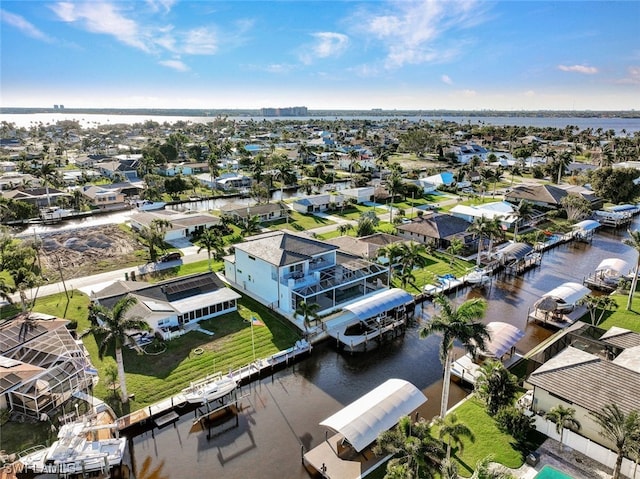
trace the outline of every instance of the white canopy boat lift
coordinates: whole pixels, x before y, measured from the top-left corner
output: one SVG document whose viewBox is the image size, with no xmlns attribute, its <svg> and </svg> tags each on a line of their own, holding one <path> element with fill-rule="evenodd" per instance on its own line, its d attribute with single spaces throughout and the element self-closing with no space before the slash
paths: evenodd
<svg viewBox="0 0 640 479">
<path fill-rule="evenodd" d="M 528 319 L 562 329 L 572 324 L 587 312 L 586 306 L 578 304 L 580 300 L 592 292 L 589 288 L 581 284 L 573 282 L 566 282 L 543 295 L 533 306 L 533 311 L 529 310 Z"/>
</svg>

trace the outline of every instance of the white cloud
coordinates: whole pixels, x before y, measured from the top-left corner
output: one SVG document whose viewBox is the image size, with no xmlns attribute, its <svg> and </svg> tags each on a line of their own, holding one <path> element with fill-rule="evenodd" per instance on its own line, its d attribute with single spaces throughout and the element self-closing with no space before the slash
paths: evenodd
<svg viewBox="0 0 640 479">
<path fill-rule="evenodd" d="M 180 51 L 186 54 L 199 55 L 211 55 L 216 53 L 218 49 L 216 34 L 212 29 L 202 27 L 188 31 L 184 35 L 182 48 L 181 46 Z"/>
<path fill-rule="evenodd" d="M 33 38 L 47 42 L 53 41 L 49 36 L 40 30 L 22 16 L 8 12 L 5 10 L 0 9 L 0 23 L 4 23 L 12 26 L 23 32 L 26 35 Z"/>
<path fill-rule="evenodd" d="M 109 35 L 114 37 L 121 42 L 146 52 L 150 52 L 150 48 L 137 22 L 124 16 L 113 4 L 102 2 L 80 3 L 60 2 L 50 6 L 54 13 L 62 20 L 69 23 L 80 23 L 82 27 L 91 32 Z"/>
<path fill-rule="evenodd" d="M 635 84 L 640 85 L 640 66 L 630 66 L 627 70 L 627 76 L 617 81 L 617 83 L 624 84 Z"/>
<path fill-rule="evenodd" d="M 462 53 L 462 42 L 460 34 L 454 35 L 458 40 L 445 43 L 443 37 L 446 32 L 469 28 L 485 21 L 484 6 L 476 0 L 447 2 L 439 0 L 425 0 L 415 1 L 397 0 L 390 3 L 387 11 L 379 13 L 361 12 L 358 17 L 358 28 L 363 34 L 371 35 L 380 41 L 387 53 L 384 62 L 386 69 L 394 69 L 409 64 L 431 63 L 447 61 Z"/>
<path fill-rule="evenodd" d="M 349 42 L 349 37 L 343 34 L 334 32 L 317 32 L 312 35 L 315 41 L 313 43 L 304 45 L 301 48 L 302 52 L 299 57 L 303 63 L 308 64 L 319 58 L 338 57 L 347 49 Z"/>
<path fill-rule="evenodd" d="M 152 11 L 156 12 L 162 10 L 166 13 L 168 13 L 176 2 L 175 0 L 146 0 L 147 5 L 150 7 Z"/>
<path fill-rule="evenodd" d="M 185 72 L 190 70 L 190 68 L 180 60 L 164 60 L 158 62 L 159 64 L 164 66 L 175 70 L 181 72 Z"/>
<path fill-rule="evenodd" d="M 557 68 L 562 71 L 568 72 L 572 72 L 584 74 L 588 74 L 589 75 L 598 73 L 598 68 L 585 65 L 564 65 L 560 64 Z"/>
<path fill-rule="evenodd" d="M 452 79 L 447 75 L 445 74 L 444 73 L 441 77 L 441 81 L 446 84 L 448 85 L 452 85 L 453 83 Z"/>
</svg>

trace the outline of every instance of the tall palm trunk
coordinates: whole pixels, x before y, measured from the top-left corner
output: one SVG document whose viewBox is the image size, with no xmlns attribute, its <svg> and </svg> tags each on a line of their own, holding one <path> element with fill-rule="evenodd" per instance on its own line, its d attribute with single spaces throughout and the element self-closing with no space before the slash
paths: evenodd
<svg viewBox="0 0 640 479">
<path fill-rule="evenodd" d="M 127 403 L 129 399 L 126 384 L 126 379 L 123 358 L 122 351 L 121 347 L 116 346 L 115 353 L 117 365 L 119 382 L 120 382 L 121 400 L 123 404 Z"/>
<path fill-rule="evenodd" d="M 444 363 L 444 372 L 443 381 L 441 402 L 440 417 L 444 419 L 448 408 L 448 400 L 450 388 L 451 374 L 451 366 L 453 357 L 453 353 L 452 349 L 449 349 L 446 357 Z"/>
<path fill-rule="evenodd" d="M 634 293 L 636 289 L 637 284 L 637 280 L 640 267 L 640 252 L 639 254 L 637 264 L 633 276 L 630 290 L 626 307 L 626 310 L 631 310 L 632 302 Z"/>
</svg>

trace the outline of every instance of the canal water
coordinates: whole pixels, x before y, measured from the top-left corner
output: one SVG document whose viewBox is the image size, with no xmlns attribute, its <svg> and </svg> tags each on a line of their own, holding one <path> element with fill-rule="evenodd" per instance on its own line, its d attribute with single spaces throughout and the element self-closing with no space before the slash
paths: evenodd
<svg viewBox="0 0 640 479">
<path fill-rule="evenodd" d="M 301 451 L 313 448 L 325 439 L 325 430 L 318 423 L 386 380 L 393 377 L 408 380 L 424 391 L 429 400 L 419 411 L 423 417 L 431 418 L 438 413 L 442 380 L 442 369 L 438 356 L 439 338 L 418 339 L 419 325 L 408 328 L 404 336 L 365 354 L 351 355 L 337 352 L 333 344 L 325 343 L 315 348 L 311 356 L 291 368 L 244 387 L 238 416 L 211 429 L 211 438 L 207 439 L 208 432 L 193 425 L 193 414 L 186 414 L 173 426 L 140 435 L 131 440 L 137 479 L 154 479 L 192 477 L 246 478 L 250 477 L 303 479 L 309 477 L 301 462 Z M 606 257 L 619 257 L 635 265 L 636 252 L 621 243 L 626 234 L 622 231 L 603 230 L 597 233 L 591 244 L 573 243 L 562 245 L 544 254 L 541 266 L 522 276 L 495 280 L 487 291 L 465 289 L 451 296 L 455 302 L 480 295 L 490 302 L 485 321 L 504 321 L 523 329 L 526 335 L 517 345 L 518 352 L 525 353 L 551 335 L 551 331 L 527 321 L 528 308 L 544 293 L 566 281 L 580 282 Z M 451 391 L 451 405 L 463 398 L 468 392 L 453 383 Z M 426 303 L 424 313 L 430 314 L 433 307 Z"/>
</svg>

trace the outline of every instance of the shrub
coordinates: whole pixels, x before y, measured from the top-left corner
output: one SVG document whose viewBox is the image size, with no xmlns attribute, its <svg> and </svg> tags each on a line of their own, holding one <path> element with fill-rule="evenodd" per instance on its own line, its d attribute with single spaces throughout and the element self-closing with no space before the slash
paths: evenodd
<svg viewBox="0 0 640 479">
<path fill-rule="evenodd" d="M 496 421 L 500 430 L 513 436 L 518 442 L 523 442 L 527 436 L 534 428 L 534 418 L 527 416 L 521 411 L 513 406 L 509 406 L 499 410 L 496 416 Z"/>
</svg>

